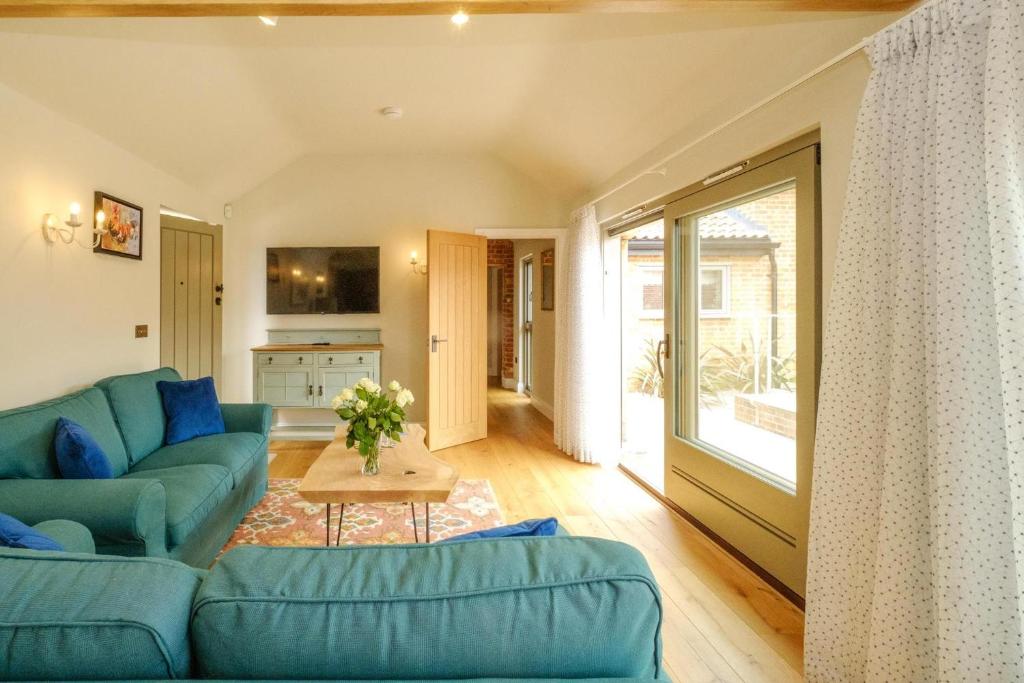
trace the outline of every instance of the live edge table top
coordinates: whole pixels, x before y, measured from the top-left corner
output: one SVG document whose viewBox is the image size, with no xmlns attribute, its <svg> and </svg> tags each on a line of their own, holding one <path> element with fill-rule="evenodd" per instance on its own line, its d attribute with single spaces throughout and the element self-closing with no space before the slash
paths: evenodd
<svg viewBox="0 0 1024 683">
<path fill-rule="evenodd" d="M 362 460 L 357 450 L 345 448 L 345 426 L 336 427 L 335 438 L 316 459 L 299 486 L 298 493 L 309 502 L 325 504 L 350 503 L 444 503 L 459 478 L 455 468 L 431 455 L 424 443 L 425 431 L 421 425 L 409 424 L 401 441 L 392 448 L 381 448 L 379 473 L 371 476 L 361 474 Z"/>
</svg>

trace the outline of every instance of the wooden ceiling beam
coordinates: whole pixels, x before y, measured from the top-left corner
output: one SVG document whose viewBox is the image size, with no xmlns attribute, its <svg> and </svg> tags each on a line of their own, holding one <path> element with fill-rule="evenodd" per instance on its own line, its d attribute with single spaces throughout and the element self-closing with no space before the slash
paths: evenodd
<svg viewBox="0 0 1024 683">
<path fill-rule="evenodd" d="M 0 0 L 0 18 L 117 17 L 296 16 L 386 16 L 451 14 L 459 10 L 472 14 L 506 14 L 668 12 L 693 9 L 743 11 L 820 11 L 883 12 L 906 10 L 917 0 L 466 0 L 460 1 L 438 0 L 278 0 L 272 3 L 246 0 Z"/>
</svg>

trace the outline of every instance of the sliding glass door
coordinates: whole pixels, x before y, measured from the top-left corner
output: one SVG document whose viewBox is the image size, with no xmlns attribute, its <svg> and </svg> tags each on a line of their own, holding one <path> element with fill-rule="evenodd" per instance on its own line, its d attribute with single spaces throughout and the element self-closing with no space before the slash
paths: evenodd
<svg viewBox="0 0 1024 683">
<path fill-rule="evenodd" d="M 665 207 L 665 225 L 671 286 L 665 289 L 666 331 L 675 341 L 672 367 L 666 372 L 665 483 L 667 496 L 794 591 L 803 595 L 818 366 L 819 251 L 816 147 L 808 147 L 694 193 Z"/>
</svg>

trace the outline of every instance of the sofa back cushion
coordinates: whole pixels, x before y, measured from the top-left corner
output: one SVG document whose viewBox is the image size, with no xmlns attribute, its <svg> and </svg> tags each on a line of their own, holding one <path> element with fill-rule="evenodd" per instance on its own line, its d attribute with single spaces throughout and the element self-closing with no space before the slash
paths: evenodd
<svg viewBox="0 0 1024 683">
<path fill-rule="evenodd" d="M 188 631 L 189 612 L 203 574 L 177 562 L 148 558 L 123 558 L 72 553 L 0 551 L 0 573 L 4 578 L 4 597 L 0 604 L 0 660 L 0 680 L 172 679 L 188 677 L 191 671 L 191 653 Z"/>
<path fill-rule="evenodd" d="M 161 368 L 153 371 L 109 377 L 96 384 L 106 395 L 124 439 L 130 463 L 135 464 L 165 444 L 166 419 L 161 397 L 157 387 L 158 381 L 181 381 L 181 375 L 172 368 Z"/>
<path fill-rule="evenodd" d="M 108 402 L 102 391 L 95 388 L 90 388 L 64 396 L 23 407 L 0 412 L 0 479 L 15 478 L 51 479 L 60 477 L 56 462 L 54 439 L 58 418 L 66 417 L 81 425 L 99 445 L 110 461 L 112 472 L 115 477 L 124 474 L 128 468 L 128 457 Z"/>
<path fill-rule="evenodd" d="M 660 596 L 645 560 L 634 548 L 617 542 L 575 536 L 467 541 L 441 545 L 302 548 L 235 547 L 218 562 L 198 593 L 193 610 L 192 635 L 198 674 L 213 678 L 314 679 L 396 679 L 661 677 Z"/>
</svg>

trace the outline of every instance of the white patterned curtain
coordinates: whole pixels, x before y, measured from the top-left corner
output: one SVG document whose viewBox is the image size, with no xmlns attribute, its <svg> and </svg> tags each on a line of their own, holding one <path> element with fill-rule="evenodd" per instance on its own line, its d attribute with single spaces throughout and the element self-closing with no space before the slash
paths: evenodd
<svg viewBox="0 0 1024 683">
<path fill-rule="evenodd" d="M 607 462 L 615 453 L 609 446 L 609 401 L 604 323 L 602 240 L 594 205 L 588 205 L 572 213 L 565 246 L 565 277 L 557 278 L 556 284 L 561 290 L 562 312 L 555 318 L 558 329 L 555 369 L 555 382 L 561 389 L 555 407 L 555 443 L 562 450 L 582 462 Z"/>
<path fill-rule="evenodd" d="M 860 112 L 824 348 L 812 501 L 805 669 L 809 681 L 1007 681 L 1024 679 L 1024 159 L 1024 4 L 1022 0 L 942 0 L 926 5 L 875 37 L 868 48 L 874 69 Z"/>
</svg>

